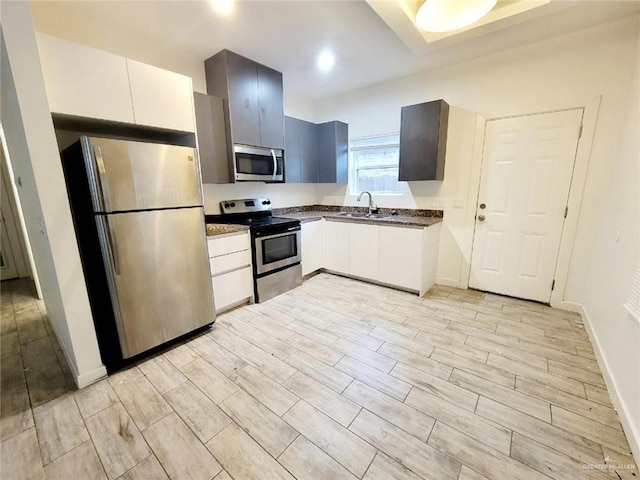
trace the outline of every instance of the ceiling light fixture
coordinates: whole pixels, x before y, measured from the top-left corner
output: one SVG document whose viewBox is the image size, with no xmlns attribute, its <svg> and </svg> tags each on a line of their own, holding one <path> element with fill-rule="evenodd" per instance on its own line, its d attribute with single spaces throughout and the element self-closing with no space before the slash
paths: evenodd
<svg viewBox="0 0 640 480">
<path fill-rule="evenodd" d="M 419 27 L 430 32 L 444 32 L 458 29 L 474 23 L 490 12 L 496 4 L 498 0 L 424 0 L 418 8 L 416 16 L 416 22 Z"/>
<path fill-rule="evenodd" d="M 317 58 L 316 65 L 319 70 L 323 72 L 327 72 L 332 69 L 335 63 L 335 57 L 333 53 L 329 51 L 323 51 Z"/>
<path fill-rule="evenodd" d="M 216 12 L 220 14 L 227 15 L 231 13 L 233 9 L 233 0 L 210 0 L 211 4 Z"/>
</svg>

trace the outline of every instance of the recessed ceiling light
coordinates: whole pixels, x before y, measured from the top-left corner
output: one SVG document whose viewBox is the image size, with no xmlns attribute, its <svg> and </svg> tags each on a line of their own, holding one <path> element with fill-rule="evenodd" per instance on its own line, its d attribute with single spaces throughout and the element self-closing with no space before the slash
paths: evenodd
<svg viewBox="0 0 640 480">
<path fill-rule="evenodd" d="M 331 70 L 335 63 L 335 57 L 333 53 L 329 51 L 323 51 L 317 58 L 316 64 L 318 69 L 323 72 L 327 72 L 327 71 Z"/>
<path fill-rule="evenodd" d="M 458 29 L 474 23 L 490 12 L 496 4 L 498 0 L 424 0 L 418 9 L 416 16 L 416 22 L 418 26 L 425 30 L 432 32 L 444 32 Z"/>
<path fill-rule="evenodd" d="M 211 4 L 216 12 L 225 15 L 227 15 L 231 13 L 233 9 L 233 0 L 210 0 Z"/>
</svg>

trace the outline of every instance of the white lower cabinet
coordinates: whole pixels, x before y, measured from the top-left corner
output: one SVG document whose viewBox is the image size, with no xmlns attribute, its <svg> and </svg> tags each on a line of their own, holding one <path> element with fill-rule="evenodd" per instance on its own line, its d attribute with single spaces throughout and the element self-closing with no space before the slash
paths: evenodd
<svg viewBox="0 0 640 480">
<path fill-rule="evenodd" d="M 323 264 L 323 243 L 322 220 L 316 220 L 318 221 L 306 222 L 301 225 L 302 259 L 301 265 L 302 269 L 302 276 L 306 275 L 322 268 Z"/>
<path fill-rule="evenodd" d="M 253 297 L 253 276 L 249 232 L 234 235 L 215 237 L 210 237 L 208 241 L 209 257 L 215 306 L 217 314 L 221 312 L 240 304 L 252 301 Z"/>
<path fill-rule="evenodd" d="M 334 272 L 377 282 L 384 284 L 418 292 L 421 296 L 435 283 L 440 232 L 440 223 L 425 228 L 408 226 L 376 225 L 353 222 L 327 220 L 322 222 L 322 267 Z M 303 266 L 305 263 L 306 243 L 303 235 Z M 317 239 L 308 239 L 307 243 L 317 241 Z"/>
<path fill-rule="evenodd" d="M 419 229 L 396 227 L 381 227 L 379 241 L 379 281 L 388 284 L 421 291 L 422 260 L 424 229 Z"/>
<path fill-rule="evenodd" d="M 349 268 L 348 273 L 354 276 L 369 279 L 378 280 L 379 263 L 379 233 L 383 228 L 376 225 L 350 223 L 349 226 Z"/>
<path fill-rule="evenodd" d="M 350 223 L 330 221 L 324 221 L 323 230 L 322 234 L 323 238 L 322 244 L 323 248 L 323 260 L 324 268 L 337 272 L 349 274 L 350 238 Z"/>
</svg>

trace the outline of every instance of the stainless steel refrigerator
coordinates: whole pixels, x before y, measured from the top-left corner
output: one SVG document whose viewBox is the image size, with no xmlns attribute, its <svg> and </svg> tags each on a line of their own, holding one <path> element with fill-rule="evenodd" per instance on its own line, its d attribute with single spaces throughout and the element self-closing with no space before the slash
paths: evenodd
<svg viewBox="0 0 640 480">
<path fill-rule="evenodd" d="M 207 247 L 199 166 L 195 150 L 188 147 L 88 137 L 84 136 L 61 154 L 83 267 L 102 356 L 110 370 L 117 369 L 125 360 L 214 322 L 215 316 Z"/>
</svg>

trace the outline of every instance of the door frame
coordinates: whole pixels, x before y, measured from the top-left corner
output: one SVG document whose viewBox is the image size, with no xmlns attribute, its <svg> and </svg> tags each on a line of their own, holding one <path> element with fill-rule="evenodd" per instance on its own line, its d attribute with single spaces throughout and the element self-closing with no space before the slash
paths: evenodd
<svg viewBox="0 0 640 480">
<path fill-rule="evenodd" d="M 595 97 L 559 99 L 551 101 L 505 106 L 490 113 L 480 113 L 487 121 L 577 109 L 583 109 L 582 135 L 579 139 L 574 162 L 573 175 L 571 179 L 569 195 L 567 203 L 568 213 L 563 225 L 557 260 L 554 273 L 555 285 L 551 293 L 550 306 L 572 311 L 579 311 L 579 305 L 565 300 L 565 295 L 574 243 L 581 212 L 581 205 L 585 187 L 595 131 L 601 100 L 601 95 Z M 483 148 L 478 159 L 479 167 L 474 179 L 479 193 L 481 172 L 484 152 Z M 477 194 L 472 205 L 473 212 L 477 212 L 479 199 Z M 469 258 L 469 268 L 467 278 L 467 286 L 469 281 L 471 272 L 471 258 Z M 472 244 L 475 237 L 476 222 L 474 221 L 472 236 Z M 482 144 L 484 148 L 484 136 L 486 132 L 486 122 L 485 129 L 482 133 Z"/>
</svg>

